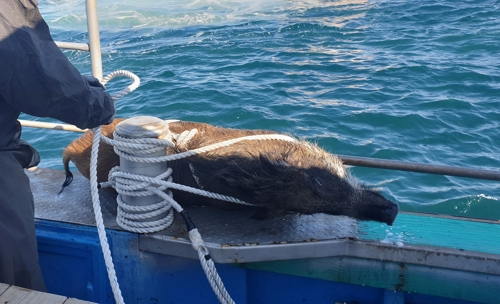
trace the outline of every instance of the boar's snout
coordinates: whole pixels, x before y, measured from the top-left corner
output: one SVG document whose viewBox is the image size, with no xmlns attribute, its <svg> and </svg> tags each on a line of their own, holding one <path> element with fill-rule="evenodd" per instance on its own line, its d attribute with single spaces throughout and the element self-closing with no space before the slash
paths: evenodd
<svg viewBox="0 0 500 304">
<path fill-rule="evenodd" d="M 364 220 L 370 220 L 374 221 L 383 222 L 390 226 L 392 225 L 396 218 L 398 214 L 399 208 L 397 204 L 390 201 L 377 192 L 372 190 L 364 190 L 362 193 L 357 210 L 359 211 L 357 218 Z"/>
</svg>

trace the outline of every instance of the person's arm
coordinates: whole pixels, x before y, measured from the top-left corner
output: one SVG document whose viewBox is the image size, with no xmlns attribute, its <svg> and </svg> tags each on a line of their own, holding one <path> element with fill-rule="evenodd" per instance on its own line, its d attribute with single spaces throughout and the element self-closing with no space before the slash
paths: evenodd
<svg viewBox="0 0 500 304">
<path fill-rule="evenodd" d="M 111 123 L 116 112 L 114 102 L 108 93 L 100 86 L 95 78 L 83 77 L 56 45 L 52 39 L 47 25 L 41 16 L 33 0 L 2 0 L 2 6 L 0 10 L 0 93 L 5 101 L 20 111 L 34 116 L 45 117 L 51 117 L 75 125 L 80 128 L 89 128 Z"/>
</svg>

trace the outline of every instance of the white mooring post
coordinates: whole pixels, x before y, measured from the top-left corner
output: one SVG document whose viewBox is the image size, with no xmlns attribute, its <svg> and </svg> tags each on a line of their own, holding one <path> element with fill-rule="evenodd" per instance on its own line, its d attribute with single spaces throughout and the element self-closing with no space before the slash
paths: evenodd
<svg viewBox="0 0 500 304">
<path fill-rule="evenodd" d="M 115 131 L 120 136 L 131 139 L 146 138 L 153 138 L 162 139 L 169 135 L 168 123 L 158 118 L 149 116 L 140 116 L 128 119 L 121 122 L 116 126 Z M 148 176 L 154 177 L 159 175 L 167 170 L 167 162 L 153 163 L 148 163 L 136 162 L 120 157 L 120 167 L 121 171 Z M 123 195 L 122 198 L 125 203 L 132 206 L 149 206 L 164 200 L 155 194 L 148 196 L 129 196 Z M 166 148 L 156 152 L 143 154 L 133 154 L 134 156 L 143 157 L 160 157 L 166 155 Z M 145 220 L 136 220 L 144 222 L 154 221 L 166 217 L 166 212 Z"/>
</svg>

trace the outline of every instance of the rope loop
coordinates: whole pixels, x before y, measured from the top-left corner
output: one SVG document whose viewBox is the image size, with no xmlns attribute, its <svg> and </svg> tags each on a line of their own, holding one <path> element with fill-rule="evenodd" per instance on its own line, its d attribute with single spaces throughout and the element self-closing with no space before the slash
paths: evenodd
<svg viewBox="0 0 500 304">
<path fill-rule="evenodd" d="M 118 70 L 109 74 L 102 79 L 101 84 L 106 85 L 110 80 L 119 76 L 124 76 L 129 78 L 134 81 L 129 86 L 115 94 L 112 95 L 113 100 L 117 100 L 128 94 L 138 88 L 140 84 L 140 80 L 138 76 L 129 71 L 123 70 Z"/>
</svg>

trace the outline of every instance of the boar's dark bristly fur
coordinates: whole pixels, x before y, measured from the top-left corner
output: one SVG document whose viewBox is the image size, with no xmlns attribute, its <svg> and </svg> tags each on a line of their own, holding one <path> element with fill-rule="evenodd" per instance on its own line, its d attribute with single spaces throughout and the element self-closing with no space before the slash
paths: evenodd
<svg viewBox="0 0 500 304">
<path fill-rule="evenodd" d="M 306 141 L 291 142 L 278 140 L 267 140 L 263 141 L 245 141 L 209 152 L 168 163 L 173 170 L 173 178 L 175 182 L 217 193 L 231 196 L 260 207 L 254 217 L 276 216 L 287 213 L 311 214 L 322 213 L 347 216 L 361 220 L 370 220 L 382 222 L 392 225 L 398 213 L 398 206 L 375 191 L 365 186 L 352 176 L 342 163 L 341 159 Z M 177 146 L 173 149 L 167 149 L 167 154 L 178 153 L 226 140 L 243 136 L 275 133 L 261 130 L 241 130 L 221 128 L 202 123 L 184 122 L 174 122 L 169 124 L 170 131 L 177 134 L 196 128 L 199 132 L 184 146 Z M 65 170 L 69 173 L 68 162 L 73 161 L 78 169 L 84 176 L 89 177 L 90 152 L 89 143 L 93 137 L 92 133 L 86 133 L 67 147 L 64 152 Z M 106 176 L 112 166 L 119 165 L 119 160 L 111 146 L 104 146 L 99 150 L 98 173 L 99 182 L 107 180 Z M 192 204 L 222 205 L 236 207 L 234 203 L 217 203 L 210 199 L 181 191 L 174 191 L 174 197 L 181 205 Z M 116 121 L 106 131 L 113 129 Z"/>
</svg>

